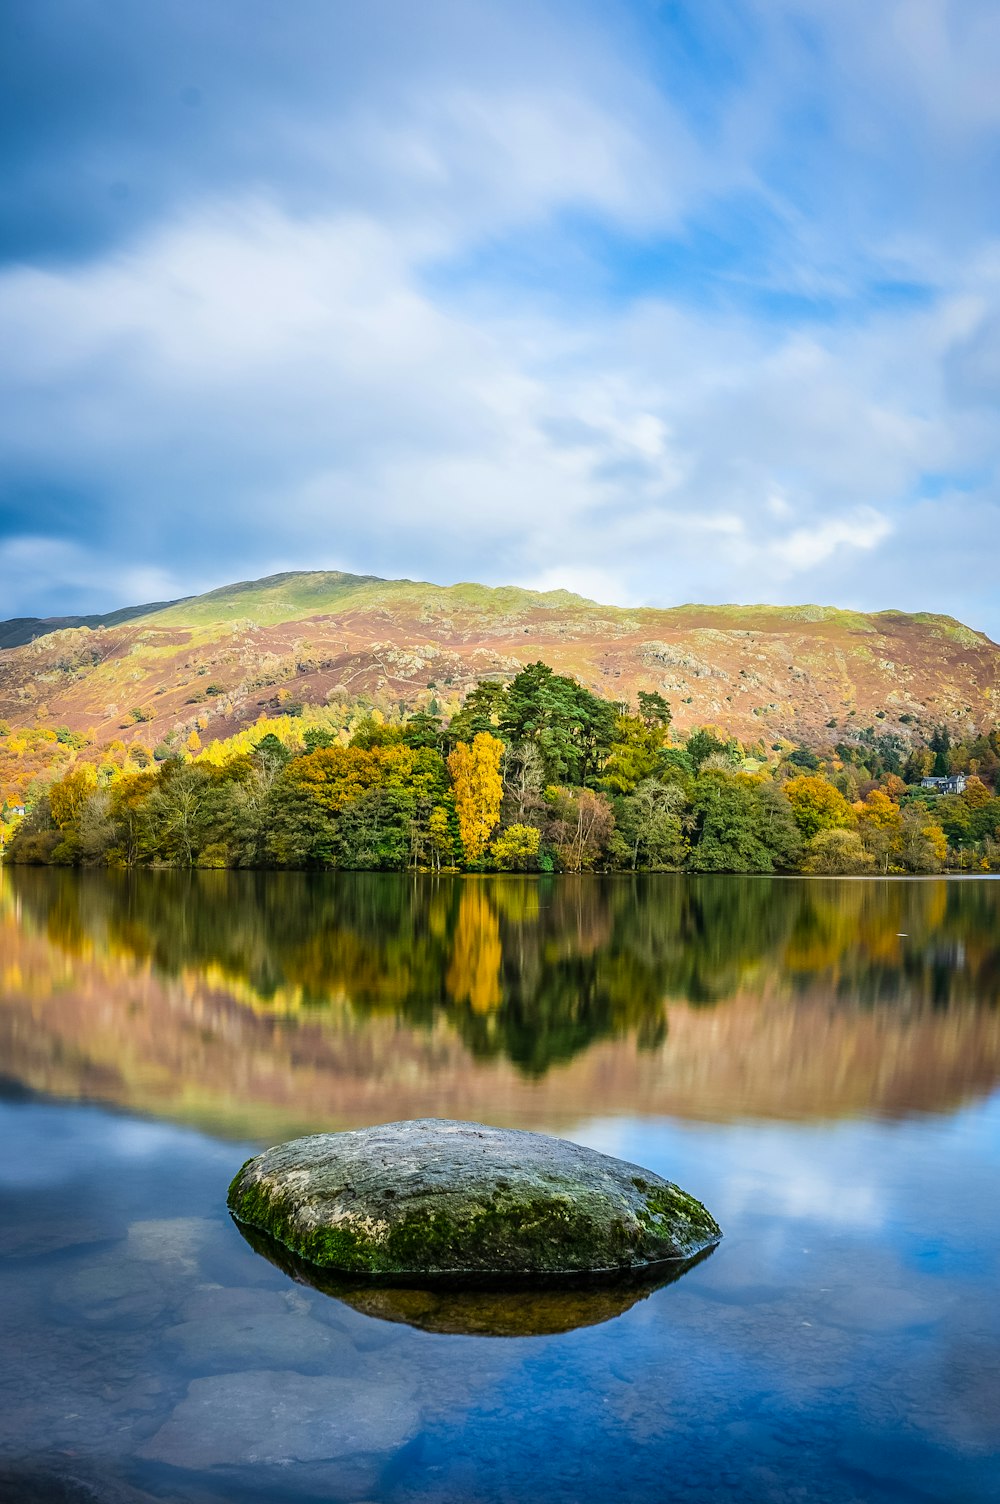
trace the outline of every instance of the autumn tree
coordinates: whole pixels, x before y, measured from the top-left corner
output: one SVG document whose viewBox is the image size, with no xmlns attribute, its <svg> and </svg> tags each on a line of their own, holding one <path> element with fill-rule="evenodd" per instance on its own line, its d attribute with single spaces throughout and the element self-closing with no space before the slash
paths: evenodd
<svg viewBox="0 0 1000 1504">
<path fill-rule="evenodd" d="M 614 739 L 611 744 L 600 782 L 616 794 L 629 794 L 644 781 L 655 776 L 660 767 L 660 759 L 667 735 L 665 725 L 637 716 L 621 715 L 616 718 Z"/>
<path fill-rule="evenodd" d="M 536 869 L 540 843 L 540 831 L 535 827 L 515 823 L 507 827 L 492 841 L 491 854 L 495 865 L 502 871 L 528 871 Z"/>
<path fill-rule="evenodd" d="M 437 804 L 431 811 L 427 823 L 427 847 L 430 859 L 430 865 L 438 872 L 443 865 L 447 866 L 452 863 L 454 856 L 454 845 L 451 834 L 448 808 Z"/>
<path fill-rule="evenodd" d="M 80 764 L 65 774 L 63 778 L 52 784 L 49 790 L 49 799 L 52 818 L 59 829 L 65 833 L 71 827 L 77 825 L 86 804 L 97 788 L 97 776 L 95 768 L 90 764 Z"/>
<path fill-rule="evenodd" d="M 820 829 L 808 843 L 803 871 L 811 874 L 824 875 L 853 875 L 871 872 L 875 866 L 874 857 L 865 848 L 857 831 L 838 827 L 826 827 Z"/>
<path fill-rule="evenodd" d="M 947 856 L 947 839 L 941 825 L 934 820 L 925 806 L 916 802 L 902 814 L 899 847 L 903 863 L 908 871 L 919 873 L 934 873 L 940 871 Z"/>
<path fill-rule="evenodd" d="M 838 828 L 852 829 L 856 824 L 856 817 L 849 803 L 834 786 L 818 775 L 806 775 L 791 779 L 784 786 L 784 792 L 791 805 L 796 822 L 807 841 L 823 830 Z"/>
<path fill-rule="evenodd" d="M 562 867 L 570 871 L 591 870 L 599 864 L 615 827 L 614 813 L 606 796 L 589 789 L 553 787 L 546 791 L 546 798 L 551 810 L 551 821 L 548 834 Z"/>
<path fill-rule="evenodd" d="M 894 857 L 901 855 L 902 821 L 900 809 L 883 791 L 877 789 L 871 791 L 864 801 L 857 802 L 854 807 L 857 818 L 859 835 L 866 850 L 871 854 L 879 871 L 888 873 Z"/>
<path fill-rule="evenodd" d="M 503 794 L 503 784 L 500 774 L 504 743 L 486 731 L 475 734 L 471 743 L 459 742 L 448 758 L 448 767 L 453 783 L 455 804 L 463 847 L 467 862 L 475 863 L 481 860 L 489 840 L 499 820 Z"/>
</svg>

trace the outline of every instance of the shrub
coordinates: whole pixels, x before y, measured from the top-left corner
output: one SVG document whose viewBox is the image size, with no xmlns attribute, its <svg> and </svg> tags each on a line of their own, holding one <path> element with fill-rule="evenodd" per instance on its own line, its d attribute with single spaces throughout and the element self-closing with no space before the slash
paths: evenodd
<svg viewBox="0 0 1000 1504">
<path fill-rule="evenodd" d="M 857 831 L 841 828 L 829 828 L 818 832 L 808 844 L 806 860 L 803 864 L 803 871 L 814 875 L 844 875 L 868 873 L 874 870 L 874 858 L 865 848 Z"/>
<path fill-rule="evenodd" d="M 523 871 L 536 870 L 540 845 L 540 832 L 537 828 L 521 824 L 512 824 L 494 839 L 491 848 L 491 854 L 498 869 L 502 871 Z"/>
</svg>

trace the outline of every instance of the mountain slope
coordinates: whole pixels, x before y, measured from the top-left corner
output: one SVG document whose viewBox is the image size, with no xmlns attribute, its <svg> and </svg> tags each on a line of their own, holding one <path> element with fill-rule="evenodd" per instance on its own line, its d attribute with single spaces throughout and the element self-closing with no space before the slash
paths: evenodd
<svg viewBox="0 0 1000 1504">
<path fill-rule="evenodd" d="M 161 601 L 122 609 L 102 615 L 74 616 L 51 618 L 15 618 L 0 622 L 0 649 L 19 646 L 56 631 L 84 627 L 93 629 L 104 626 L 114 626 L 139 617 L 157 612 L 176 603 Z"/>
<path fill-rule="evenodd" d="M 0 652 L 0 715 L 15 725 L 67 725 L 105 739 L 127 732 L 149 743 L 171 729 L 207 719 L 202 737 L 224 735 L 289 702 L 322 702 L 331 697 L 369 697 L 384 705 L 436 703 L 447 712 L 480 676 L 504 676 L 539 658 L 614 700 L 632 700 L 639 689 L 659 689 L 672 703 L 678 727 L 717 722 L 745 739 L 828 741 L 851 729 L 912 730 L 946 720 L 958 735 L 1000 721 L 1000 646 L 949 617 L 888 611 L 869 614 L 812 606 L 686 606 L 664 610 L 605 607 L 563 591 L 545 593 L 465 584 L 448 587 L 331 572 L 295 572 L 230 586 L 111 624 L 60 629 Z M 149 723 L 135 727 L 133 710 Z"/>
</svg>

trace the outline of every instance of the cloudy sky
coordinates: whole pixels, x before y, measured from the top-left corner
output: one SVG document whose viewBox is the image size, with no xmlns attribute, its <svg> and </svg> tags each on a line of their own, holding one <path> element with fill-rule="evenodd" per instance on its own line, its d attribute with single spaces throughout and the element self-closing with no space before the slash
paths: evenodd
<svg viewBox="0 0 1000 1504">
<path fill-rule="evenodd" d="M 784 601 L 947 611 L 1000 638 L 1000 6 L 983 0 L 402 0 L 15 0 L 0 11 L 0 616 L 109 609 L 288 568 L 339 568 L 382 575 L 568 587 L 609 602 Z"/>
</svg>

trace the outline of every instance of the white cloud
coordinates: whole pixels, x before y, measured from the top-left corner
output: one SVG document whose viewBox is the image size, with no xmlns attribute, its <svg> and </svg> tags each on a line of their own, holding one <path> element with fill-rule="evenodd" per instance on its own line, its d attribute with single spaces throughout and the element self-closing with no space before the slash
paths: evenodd
<svg viewBox="0 0 1000 1504">
<path fill-rule="evenodd" d="M 986 83 L 1000 55 L 998 28 L 983 0 L 894 0 L 875 14 L 858 0 L 824 11 L 802 0 L 744 0 L 742 53 L 724 15 L 696 13 L 726 52 L 726 66 L 700 83 L 690 66 L 656 82 L 671 58 L 639 59 L 646 32 L 582 8 L 576 25 L 557 7 L 509 14 L 488 5 L 436 12 L 445 49 L 400 11 L 390 39 L 339 53 L 330 107 L 298 115 L 290 99 L 261 123 L 300 157 L 311 192 L 262 180 L 225 193 L 205 191 L 89 261 L 0 271 L 0 454 L 12 483 L 79 493 L 92 525 L 44 553 L 31 518 L 21 518 L 21 562 L 8 571 L 7 611 L 25 609 L 54 578 L 79 597 L 108 588 L 108 605 L 290 564 L 338 564 L 382 573 L 556 584 L 623 602 L 806 597 L 874 607 L 897 603 L 903 586 L 921 605 L 955 610 L 995 536 L 961 553 L 954 578 L 942 578 L 940 542 L 920 511 L 924 477 L 973 472 L 981 527 L 995 528 L 1000 440 L 994 419 L 1000 252 L 977 207 L 946 213 L 955 180 L 967 196 L 999 111 Z M 670 258 L 699 228 L 703 214 L 731 269 L 672 281 Z M 913 190 L 901 110 L 928 149 L 926 195 Z M 919 297 L 880 297 L 871 286 L 906 274 L 934 284 Z M 1000 629 L 994 592 L 983 577 L 975 609 Z M 938 482 L 938 530 L 964 493 Z M 831 303 L 836 317 L 785 309 L 780 298 Z"/>
<path fill-rule="evenodd" d="M 832 519 L 810 529 L 799 528 L 769 544 L 769 553 L 792 573 L 808 569 L 827 560 L 837 549 L 846 546 L 854 549 L 871 550 L 890 535 L 893 529 L 888 519 L 871 508 L 860 508 L 847 516 Z"/>
<path fill-rule="evenodd" d="M 259 200 L 214 206 L 93 266 L 60 273 L 23 269 L 0 278 L 0 333 L 8 358 L 0 357 L 0 436 L 9 464 L 89 488 L 135 549 L 169 550 L 179 526 L 187 543 L 203 531 L 213 557 L 228 537 L 231 556 L 315 558 L 316 544 L 366 569 L 497 579 L 574 579 L 623 601 L 739 597 L 782 589 L 797 595 L 813 569 L 842 552 L 877 551 L 894 524 L 872 495 L 895 499 L 926 469 L 951 463 L 954 440 L 941 422 L 912 411 L 943 345 L 935 319 L 885 315 L 867 328 L 802 339 L 732 317 L 686 311 L 654 298 L 621 312 L 593 310 L 571 326 L 551 312 L 472 313 L 423 282 L 422 256 L 371 219 L 338 216 L 298 220 Z"/>
</svg>

